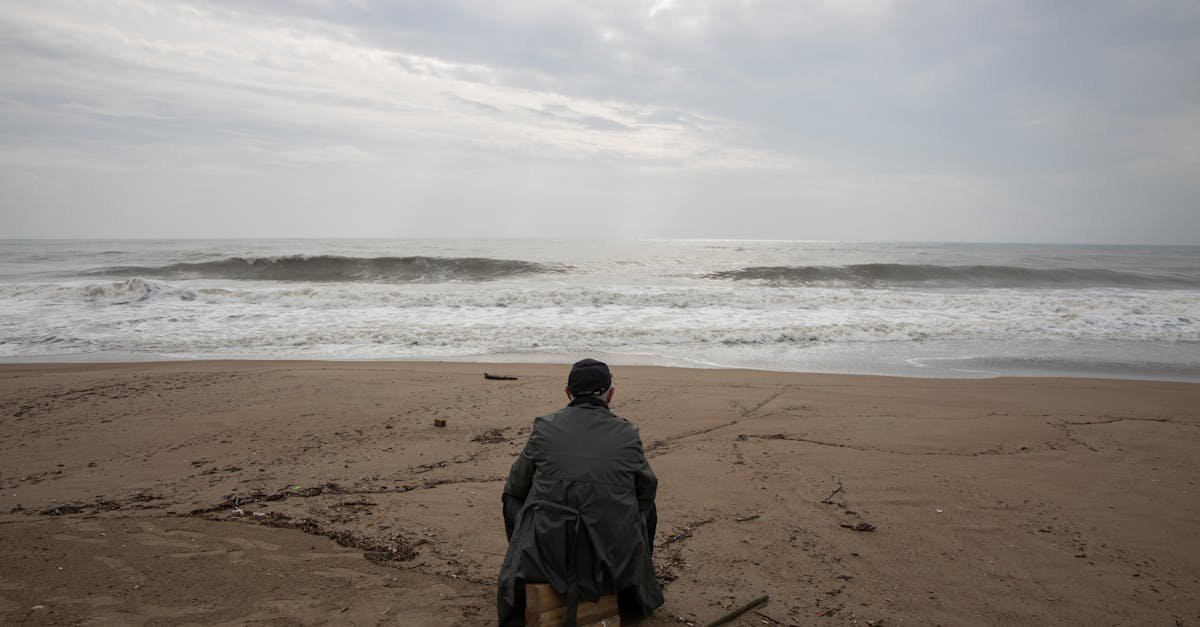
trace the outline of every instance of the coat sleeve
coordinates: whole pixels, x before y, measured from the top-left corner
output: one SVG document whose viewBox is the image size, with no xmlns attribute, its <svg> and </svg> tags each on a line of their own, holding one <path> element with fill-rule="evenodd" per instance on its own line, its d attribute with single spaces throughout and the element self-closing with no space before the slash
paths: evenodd
<svg viewBox="0 0 1200 627">
<path fill-rule="evenodd" d="M 647 459 L 639 436 L 637 442 L 637 453 L 639 466 L 635 474 L 635 490 L 640 512 L 646 512 L 654 505 L 657 487 L 657 479 Z"/>
<path fill-rule="evenodd" d="M 523 500 L 527 497 L 531 488 L 535 467 L 536 447 L 532 433 L 522 452 L 513 463 L 503 489 L 503 493 Z"/>
</svg>

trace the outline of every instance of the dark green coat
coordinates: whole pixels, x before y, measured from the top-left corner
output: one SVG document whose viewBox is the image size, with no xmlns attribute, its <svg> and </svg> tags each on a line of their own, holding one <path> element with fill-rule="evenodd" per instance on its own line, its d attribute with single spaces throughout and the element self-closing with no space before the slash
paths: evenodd
<svg viewBox="0 0 1200 627">
<path fill-rule="evenodd" d="M 601 400 L 589 397 L 574 399 L 565 409 L 536 419 L 524 451 L 513 464 L 503 492 L 524 501 L 500 573 L 500 595 L 511 603 L 514 580 L 548 582 L 570 599 L 574 588 L 579 598 L 595 601 L 600 595 L 623 591 L 623 599 L 635 600 L 638 607 L 628 608 L 647 614 L 663 602 L 662 592 L 654 573 L 644 515 L 654 503 L 657 480 L 645 456 L 639 432 L 630 422 L 615 415 Z"/>
</svg>

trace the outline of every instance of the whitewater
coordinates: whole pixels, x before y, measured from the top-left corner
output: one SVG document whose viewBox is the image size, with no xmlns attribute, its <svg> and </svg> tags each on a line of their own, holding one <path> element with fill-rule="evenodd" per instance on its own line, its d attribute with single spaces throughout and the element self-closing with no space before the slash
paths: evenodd
<svg viewBox="0 0 1200 627">
<path fill-rule="evenodd" d="M 941 377 L 1038 376 L 1092 376 L 1200 381 L 1200 247 L 1169 247 L 689 240 L 309 240 L 0 240 L 0 360 L 12 362 L 184 359 L 296 359 L 538 361 L 562 362 L 587 354 L 619 363 Z"/>
</svg>

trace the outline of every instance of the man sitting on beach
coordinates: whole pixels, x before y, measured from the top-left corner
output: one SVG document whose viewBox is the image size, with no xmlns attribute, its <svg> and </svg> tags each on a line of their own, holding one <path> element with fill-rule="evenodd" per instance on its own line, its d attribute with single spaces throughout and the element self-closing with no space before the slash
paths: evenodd
<svg viewBox="0 0 1200 627">
<path fill-rule="evenodd" d="M 644 452 L 638 429 L 608 409 L 614 393 L 609 366 L 597 360 L 583 359 L 572 366 L 565 390 L 569 403 L 564 409 L 536 419 L 524 450 L 513 464 L 503 491 L 503 513 L 509 545 L 499 576 L 498 612 L 501 625 L 524 625 L 524 583 L 544 581 L 566 596 L 570 617 L 578 598 L 594 601 L 601 595 L 617 593 L 622 610 L 648 614 L 664 602 L 652 563 L 653 538 L 657 521 L 655 499 L 657 481 Z"/>
</svg>

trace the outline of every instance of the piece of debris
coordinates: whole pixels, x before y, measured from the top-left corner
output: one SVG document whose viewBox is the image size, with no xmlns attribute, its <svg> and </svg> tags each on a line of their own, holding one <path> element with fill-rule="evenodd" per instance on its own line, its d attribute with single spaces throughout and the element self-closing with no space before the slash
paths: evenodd
<svg viewBox="0 0 1200 627">
<path fill-rule="evenodd" d="M 734 519 L 738 522 L 745 522 L 754 520 L 759 518 L 761 515 L 755 514 L 750 516 L 745 517 L 739 516 Z"/>
<path fill-rule="evenodd" d="M 484 372 L 484 378 L 490 380 L 516 380 L 519 378 L 514 376 L 500 375 L 491 374 Z"/>
<path fill-rule="evenodd" d="M 707 627 L 715 627 L 730 621 L 734 619 L 748 611 L 769 600 L 769 595 L 764 594 L 750 602 L 735 609 L 723 616 L 707 624 Z"/>
<path fill-rule="evenodd" d="M 504 435 L 504 429 L 498 428 L 491 428 L 471 438 L 473 442 L 491 444 L 504 442 L 508 439 Z"/>
<path fill-rule="evenodd" d="M 843 523 L 839 526 L 861 532 L 872 532 L 876 531 L 876 527 L 874 525 L 864 521 L 862 521 L 855 524 Z"/>
<path fill-rule="evenodd" d="M 841 480 L 838 478 L 838 485 L 828 496 L 821 500 L 821 503 L 832 505 L 836 503 L 832 500 L 834 496 L 838 495 L 840 493 L 844 493 L 844 487 Z"/>
<path fill-rule="evenodd" d="M 445 419 L 435 419 L 434 422 L 434 426 L 440 428 L 445 428 L 447 423 Z"/>
<path fill-rule="evenodd" d="M 41 511 L 40 514 L 44 516 L 60 516 L 80 513 L 84 510 L 82 506 L 71 504 L 65 504 L 59 506 L 48 508 Z"/>
<path fill-rule="evenodd" d="M 679 532 L 668 535 L 663 542 L 658 545 L 661 547 L 683 540 L 687 539 L 692 537 L 694 529 L 707 524 L 711 523 L 716 519 L 705 519 L 683 527 Z"/>
<path fill-rule="evenodd" d="M 775 618 L 759 610 L 754 610 L 753 613 L 763 618 L 765 625 L 769 620 L 769 624 L 782 625 L 788 624 Z"/>
</svg>

